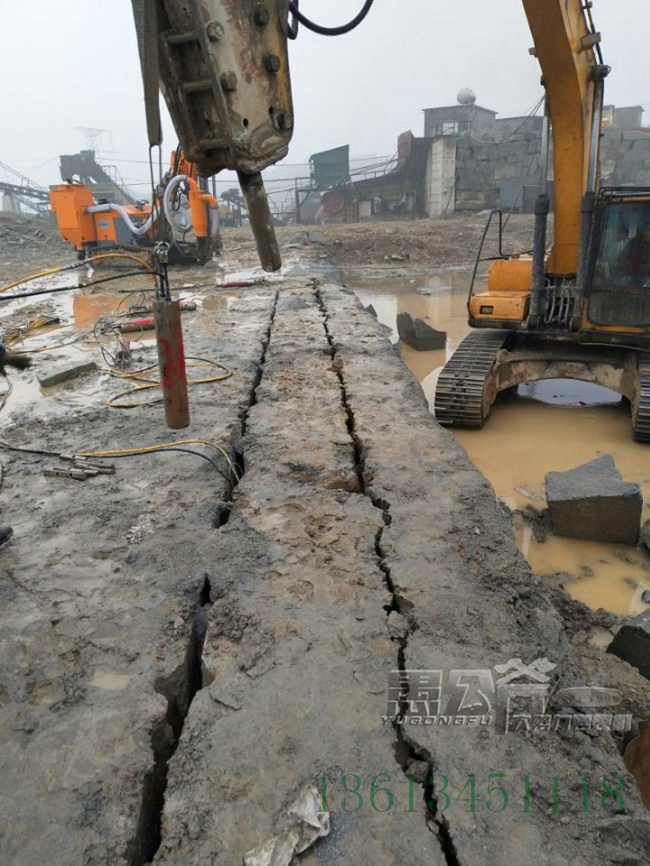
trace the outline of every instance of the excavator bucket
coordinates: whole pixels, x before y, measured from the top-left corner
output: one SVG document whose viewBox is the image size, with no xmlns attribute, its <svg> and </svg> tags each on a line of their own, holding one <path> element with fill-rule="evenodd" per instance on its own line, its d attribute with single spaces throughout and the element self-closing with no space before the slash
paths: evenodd
<svg viewBox="0 0 650 866">
<path fill-rule="evenodd" d="M 293 113 L 287 48 L 288 0 L 132 0 L 143 74 L 150 144 L 160 144 L 160 126 L 157 103 L 158 85 L 162 91 L 187 160 L 196 163 L 200 177 L 210 177 L 225 168 L 238 171 L 263 266 L 275 271 L 281 264 L 260 171 L 286 156 L 293 129 Z"/>
</svg>

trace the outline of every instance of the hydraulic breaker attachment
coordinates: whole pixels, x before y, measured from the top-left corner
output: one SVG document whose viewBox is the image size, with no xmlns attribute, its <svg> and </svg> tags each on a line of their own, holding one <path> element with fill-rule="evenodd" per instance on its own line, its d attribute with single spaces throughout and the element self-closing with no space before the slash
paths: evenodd
<svg viewBox="0 0 650 866">
<path fill-rule="evenodd" d="M 132 0 L 136 24 L 144 83 L 150 144 L 160 144 L 160 124 L 157 101 L 158 87 L 162 90 L 185 155 L 196 166 L 201 177 L 210 177 L 225 168 L 238 171 L 247 201 L 253 188 L 255 195 L 255 206 L 249 208 L 249 216 L 264 268 L 271 270 L 279 269 L 280 259 L 268 206 L 260 206 L 259 195 L 266 196 L 259 172 L 286 156 L 292 135 L 293 115 L 287 45 L 289 0 Z"/>
</svg>

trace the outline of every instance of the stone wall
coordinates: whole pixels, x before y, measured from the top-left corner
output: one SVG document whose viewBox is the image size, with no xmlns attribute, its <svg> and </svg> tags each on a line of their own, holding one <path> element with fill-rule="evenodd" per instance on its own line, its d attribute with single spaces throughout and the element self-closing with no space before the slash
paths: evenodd
<svg viewBox="0 0 650 866">
<path fill-rule="evenodd" d="M 601 163 L 603 184 L 612 186 L 623 185 L 650 186 L 650 129 L 628 130 L 623 131 L 614 129 L 605 133 L 603 137 L 601 156 Z"/>
<path fill-rule="evenodd" d="M 524 201 L 523 191 L 526 186 L 538 186 L 541 180 L 541 136 L 519 133 L 499 142 L 480 143 L 470 139 L 457 141 L 456 186 L 456 210 L 482 210 L 488 207 L 500 207 L 525 209 L 529 201 Z"/>
<path fill-rule="evenodd" d="M 541 149 L 542 143 L 542 124 L 528 125 L 516 132 L 503 125 L 499 130 L 507 135 L 501 140 L 483 141 L 467 136 L 445 138 L 448 167 L 452 157 L 449 149 L 451 139 L 455 145 L 455 196 L 444 212 L 463 211 L 478 211 L 495 207 L 531 212 L 542 181 Z M 650 186 L 650 130 L 634 130 L 624 131 L 613 129 L 603 133 L 601 156 L 603 186 L 631 185 Z M 443 194 L 442 189 L 436 189 L 436 177 L 429 172 L 426 179 L 428 213 L 432 216 L 440 216 L 439 202 Z M 431 166 L 435 165 L 440 139 L 433 139 L 431 146 Z M 549 182 L 553 180 L 552 152 L 549 167 Z"/>
</svg>

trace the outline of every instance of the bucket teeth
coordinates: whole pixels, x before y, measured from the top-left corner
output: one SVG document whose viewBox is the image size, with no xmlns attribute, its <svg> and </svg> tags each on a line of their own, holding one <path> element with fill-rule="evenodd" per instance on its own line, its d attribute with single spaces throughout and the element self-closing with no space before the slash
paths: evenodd
<svg viewBox="0 0 650 866">
<path fill-rule="evenodd" d="M 464 339 L 443 369 L 438 380 L 435 397 L 435 415 L 440 424 L 463 427 L 482 427 L 485 421 L 483 405 L 483 394 L 486 380 L 495 362 L 498 353 L 508 339 L 509 331 L 480 331 L 471 333 Z"/>
</svg>

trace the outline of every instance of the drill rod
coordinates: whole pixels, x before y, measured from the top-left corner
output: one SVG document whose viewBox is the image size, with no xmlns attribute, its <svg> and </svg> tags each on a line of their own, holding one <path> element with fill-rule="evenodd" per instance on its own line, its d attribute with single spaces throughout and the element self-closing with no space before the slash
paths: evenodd
<svg viewBox="0 0 650 866">
<path fill-rule="evenodd" d="M 238 171 L 239 182 L 247 207 L 251 227 L 254 234 L 258 253 L 262 267 L 267 271 L 278 271 L 282 265 L 278 244 L 261 173 L 248 174 Z"/>
</svg>

